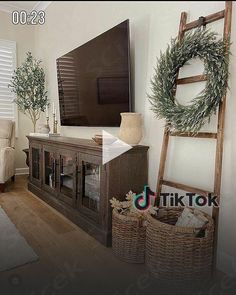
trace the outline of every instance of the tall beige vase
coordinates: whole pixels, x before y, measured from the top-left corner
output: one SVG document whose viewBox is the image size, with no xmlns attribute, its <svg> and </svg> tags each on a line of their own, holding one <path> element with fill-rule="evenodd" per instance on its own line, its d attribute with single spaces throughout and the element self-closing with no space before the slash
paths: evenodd
<svg viewBox="0 0 236 295">
<path fill-rule="evenodd" d="M 120 139 L 128 144 L 132 145 L 136 145 L 141 141 L 142 137 L 142 115 L 139 113 L 134 113 L 129 112 L 125 113 L 121 113 L 121 123 L 119 133 L 119 139 Z"/>
</svg>

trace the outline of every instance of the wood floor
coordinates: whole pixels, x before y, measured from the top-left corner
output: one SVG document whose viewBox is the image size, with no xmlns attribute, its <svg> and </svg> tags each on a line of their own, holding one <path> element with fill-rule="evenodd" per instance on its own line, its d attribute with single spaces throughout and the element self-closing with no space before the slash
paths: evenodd
<svg viewBox="0 0 236 295">
<path fill-rule="evenodd" d="M 98 242 L 31 193 L 27 189 L 27 176 L 18 176 L 15 183 L 9 184 L 5 193 L 0 195 L 0 205 L 4 210 L 23 236 L 38 255 L 39 261 L 4 272 L 0 272 L 0 295 L 19 295 L 23 294 L 28 295 L 87 294 L 101 294 L 118 295 L 123 294 L 127 295 L 154 294 L 152 293 L 162 294 L 158 281 L 152 278 L 147 272 L 144 265 L 133 265 L 124 263 L 115 258 L 112 253 L 111 249 L 103 246 Z M 163 290 L 163 294 L 169 294 L 166 285 Z"/>
<path fill-rule="evenodd" d="M 39 256 L 39 261 L 17 268 L 13 270 L 0 273 L 0 280 L 1 292 L 4 288 L 5 294 L 65 294 L 79 293 L 83 290 L 84 294 L 97 294 L 98 289 L 104 289 L 103 294 L 125 294 L 125 290 L 131 284 L 135 283 L 140 276 L 145 276 L 146 272 L 143 265 L 131 265 L 121 262 L 114 257 L 110 249 L 103 246 L 87 234 L 27 190 L 27 176 L 18 176 L 14 185 L 10 182 L 5 193 L 0 195 L 0 205 L 30 245 Z"/>
</svg>

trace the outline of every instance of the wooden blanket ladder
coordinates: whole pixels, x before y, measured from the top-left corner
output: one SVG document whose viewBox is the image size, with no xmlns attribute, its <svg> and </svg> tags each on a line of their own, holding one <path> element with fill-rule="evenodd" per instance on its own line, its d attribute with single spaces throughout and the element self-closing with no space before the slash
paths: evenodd
<svg viewBox="0 0 236 295">
<path fill-rule="evenodd" d="M 164 179 L 165 165 L 166 163 L 168 146 L 170 137 L 175 136 L 201 138 L 216 140 L 216 154 L 215 161 L 214 184 L 214 188 L 211 193 L 215 196 L 217 196 L 218 203 L 220 203 L 221 183 L 223 148 L 224 128 L 226 101 L 226 97 L 223 97 L 218 110 L 218 116 L 217 131 L 216 133 L 204 132 L 199 132 L 198 134 L 171 132 L 165 127 L 164 133 L 161 154 L 156 190 L 158 199 L 159 200 L 163 185 L 174 188 L 183 190 L 187 192 L 195 193 L 206 197 L 210 192 L 203 189 L 171 181 Z M 197 20 L 187 23 L 187 12 L 182 12 L 181 14 L 178 37 L 180 41 L 183 39 L 185 32 L 196 28 L 202 25 L 206 25 L 221 19 L 224 19 L 224 25 L 223 38 L 230 38 L 231 28 L 232 6 L 232 1 L 225 1 L 225 9 L 216 13 L 207 16 L 203 18 L 202 17 Z M 214 206 L 212 214 L 215 224 L 213 263 L 213 270 L 215 270 L 216 264 L 218 223 L 219 219 L 219 208 L 215 207 Z M 204 75 L 197 75 L 176 80 L 176 85 L 206 81 L 207 77 Z"/>
</svg>

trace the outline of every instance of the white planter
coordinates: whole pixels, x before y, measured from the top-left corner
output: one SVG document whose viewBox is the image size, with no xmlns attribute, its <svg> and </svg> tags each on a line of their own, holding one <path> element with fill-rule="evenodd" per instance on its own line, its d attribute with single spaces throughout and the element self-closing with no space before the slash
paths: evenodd
<svg viewBox="0 0 236 295">
<path fill-rule="evenodd" d="M 121 123 L 119 133 L 119 137 L 120 139 L 128 144 L 132 145 L 136 145 L 141 141 L 142 137 L 142 115 L 139 113 L 121 113 Z"/>
<path fill-rule="evenodd" d="M 45 134 L 49 134 L 50 130 L 50 127 L 46 124 L 40 124 L 38 128 L 38 133 Z"/>
</svg>

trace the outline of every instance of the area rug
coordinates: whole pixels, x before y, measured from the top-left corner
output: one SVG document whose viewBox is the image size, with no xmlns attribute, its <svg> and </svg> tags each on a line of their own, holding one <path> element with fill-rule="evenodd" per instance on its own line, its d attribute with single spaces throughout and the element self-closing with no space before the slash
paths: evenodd
<svg viewBox="0 0 236 295">
<path fill-rule="evenodd" d="M 11 221 L 2 208 L 0 208 L 0 271 L 4 271 L 12 269 L 26 264 L 34 261 L 38 260 L 38 257 L 32 248 L 28 244 L 24 238 L 21 235 L 15 226 Z"/>
</svg>

